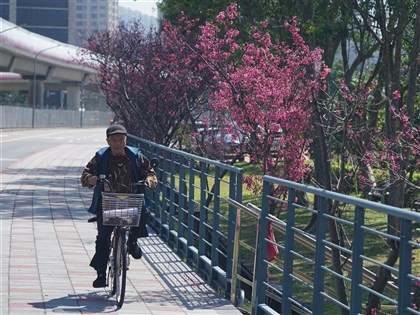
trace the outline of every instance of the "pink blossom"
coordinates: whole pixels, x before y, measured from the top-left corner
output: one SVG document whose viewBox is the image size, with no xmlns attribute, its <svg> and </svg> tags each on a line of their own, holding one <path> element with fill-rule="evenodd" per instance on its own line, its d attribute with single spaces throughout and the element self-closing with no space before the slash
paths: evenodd
<svg viewBox="0 0 420 315">
<path fill-rule="evenodd" d="M 221 12 L 217 15 L 216 20 L 218 22 L 222 22 L 225 18 L 225 12 L 221 11 L 223 12 Z"/>
<path fill-rule="evenodd" d="M 392 95 L 393 99 L 394 99 L 396 100 L 401 98 L 401 96 L 400 91 L 397 90 L 393 92 Z"/>
</svg>

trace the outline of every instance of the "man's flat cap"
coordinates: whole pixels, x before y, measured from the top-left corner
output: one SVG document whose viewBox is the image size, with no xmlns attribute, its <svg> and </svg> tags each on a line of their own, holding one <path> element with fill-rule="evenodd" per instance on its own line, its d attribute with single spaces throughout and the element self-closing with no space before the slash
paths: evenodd
<svg viewBox="0 0 420 315">
<path fill-rule="evenodd" d="M 106 133 L 107 138 L 112 135 L 115 134 L 122 134 L 127 135 L 127 131 L 125 127 L 119 124 L 114 124 L 107 128 Z"/>
</svg>

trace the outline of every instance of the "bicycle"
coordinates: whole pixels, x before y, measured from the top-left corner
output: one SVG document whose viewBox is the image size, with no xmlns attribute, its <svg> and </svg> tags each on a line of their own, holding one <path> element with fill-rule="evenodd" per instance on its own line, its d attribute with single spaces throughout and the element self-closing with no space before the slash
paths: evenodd
<svg viewBox="0 0 420 315">
<path fill-rule="evenodd" d="M 144 202 L 144 194 L 132 194 L 122 193 L 102 192 L 103 225 L 115 226 L 112 233 L 110 253 L 108 264 L 107 286 L 110 286 L 110 296 L 115 295 L 118 307 L 121 308 L 124 302 L 126 285 L 126 279 L 129 263 L 128 248 L 127 244 L 130 227 L 139 225 L 141 215 Z"/>
<path fill-rule="evenodd" d="M 145 205 L 145 193 L 116 193 L 112 192 L 111 184 L 105 177 L 105 175 L 100 175 L 99 181 L 104 185 L 106 182 L 111 192 L 102 191 L 102 207 L 103 225 L 114 226 L 111 239 L 110 248 L 110 252 L 107 269 L 108 269 L 106 286 L 110 288 L 110 296 L 115 295 L 118 308 L 121 308 L 124 302 L 126 286 L 126 282 L 127 272 L 130 262 L 128 247 L 128 238 L 131 227 L 139 226 L 142 210 Z M 157 167 L 157 159 L 152 159 L 151 162 L 152 167 Z M 135 184 L 147 188 L 144 181 L 140 181 Z M 96 217 L 87 220 L 90 222 L 96 221 Z"/>
</svg>

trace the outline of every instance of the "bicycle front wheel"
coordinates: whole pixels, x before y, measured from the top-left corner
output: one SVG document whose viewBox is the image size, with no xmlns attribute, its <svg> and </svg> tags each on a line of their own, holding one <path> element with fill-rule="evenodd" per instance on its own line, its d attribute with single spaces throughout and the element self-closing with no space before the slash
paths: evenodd
<svg viewBox="0 0 420 315">
<path fill-rule="evenodd" d="M 115 294 L 116 299 L 118 307 L 121 308 L 124 302 L 126 283 L 127 262 L 126 243 L 126 231 L 123 229 L 119 229 L 116 235 L 113 254 L 114 256 L 114 272 L 113 287 L 112 294 Z"/>
</svg>

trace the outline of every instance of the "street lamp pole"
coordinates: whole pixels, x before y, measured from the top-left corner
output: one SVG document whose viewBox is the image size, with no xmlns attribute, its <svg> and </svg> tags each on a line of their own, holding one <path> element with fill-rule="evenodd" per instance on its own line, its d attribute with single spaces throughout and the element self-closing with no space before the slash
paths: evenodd
<svg viewBox="0 0 420 315">
<path fill-rule="evenodd" d="M 80 126 L 82 129 L 83 125 L 83 116 L 85 109 L 83 102 L 83 91 L 84 75 L 83 70 L 84 72 L 85 64 L 83 64 L 82 69 L 81 75 L 80 88 L 80 102 L 79 106 L 80 116 Z"/>
<path fill-rule="evenodd" d="M 36 89 L 37 91 L 36 82 L 36 62 L 38 57 L 41 53 L 54 48 L 61 46 L 61 44 L 58 44 L 50 47 L 48 47 L 37 52 L 34 59 L 33 74 L 33 89 L 32 112 L 32 128 L 36 127 L 35 126 L 35 114 L 36 94 Z"/>
</svg>

